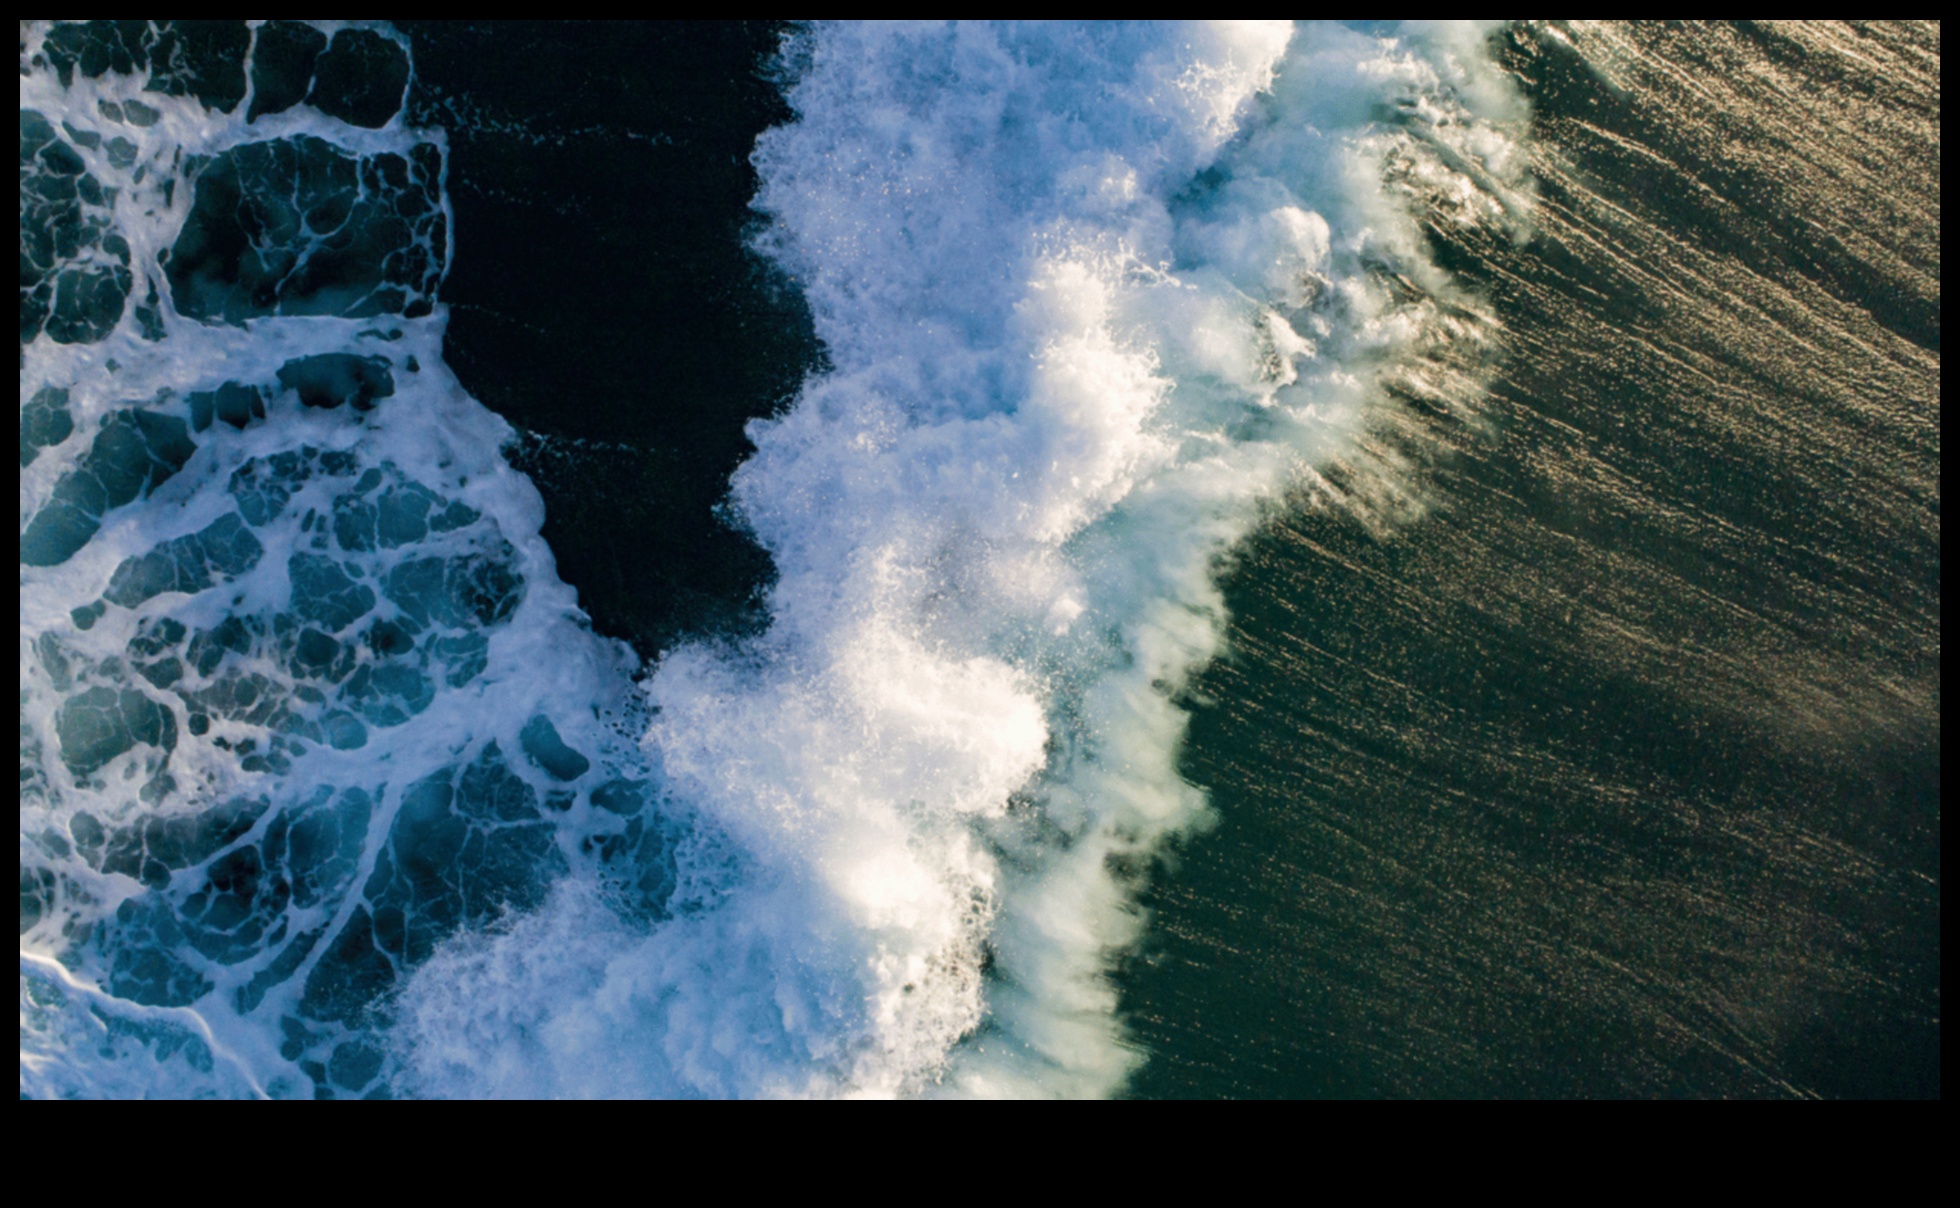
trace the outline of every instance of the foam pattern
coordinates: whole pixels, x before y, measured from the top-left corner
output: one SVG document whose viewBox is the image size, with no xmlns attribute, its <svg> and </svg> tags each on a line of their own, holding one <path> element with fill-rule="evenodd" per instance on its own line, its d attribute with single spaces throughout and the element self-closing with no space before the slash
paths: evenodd
<svg viewBox="0 0 1960 1208">
<path fill-rule="evenodd" d="M 590 634 L 537 535 L 540 501 L 498 452 L 510 430 L 466 397 L 440 362 L 441 320 L 432 303 L 448 256 L 442 134 L 400 124 L 409 58 L 392 30 L 325 25 L 231 25 L 233 79 L 208 60 L 186 77 L 182 42 L 212 33 L 159 25 L 94 22 L 31 29 L 22 58 L 22 248 L 51 231 L 63 242 L 42 277 L 23 276 L 21 456 L 21 775 L 22 1093 L 38 1095 L 388 1095 L 396 1092 L 386 1031 L 388 993 L 444 939 L 533 906 L 574 869 L 643 927 L 664 914 L 674 889 L 673 832 L 653 811 L 635 734 L 631 654 Z M 356 73 L 333 57 L 346 45 L 373 62 Z M 288 51 L 314 46 L 303 75 Z M 52 318 L 26 324 L 39 296 Z"/>
</svg>

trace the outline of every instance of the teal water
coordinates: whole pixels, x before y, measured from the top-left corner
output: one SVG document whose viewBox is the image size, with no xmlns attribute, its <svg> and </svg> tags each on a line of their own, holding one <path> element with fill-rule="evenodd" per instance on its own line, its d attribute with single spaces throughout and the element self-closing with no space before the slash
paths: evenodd
<svg viewBox="0 0 1960 1208">
<path fill-rule="evenodd" d="M 1152 1057 L 1131 1088 L 1143 1096 L 1938 1096 L 1940 1092 L 1940 101 L 1938 28 L 1553 26 L 1507 36 L 1500 59 L 1531 99 L 1536 232 L 1521 244 L 1431 234 L 1503 323 L 1505 358 L 1495 385 L 1471 414 L 1419 410 L 1377 438 L 1417 464 L 1422 515 L 1364 524 L 1349 510 L 1299 505 L 1252 540 L 1226 581 L 1233 653 L 1198 679 L 1184 773 L 1211 791 L 1219 822 L 1150 883 L 1150 937 L 1122 975 L 1128 1019 Z"/>
</svg>

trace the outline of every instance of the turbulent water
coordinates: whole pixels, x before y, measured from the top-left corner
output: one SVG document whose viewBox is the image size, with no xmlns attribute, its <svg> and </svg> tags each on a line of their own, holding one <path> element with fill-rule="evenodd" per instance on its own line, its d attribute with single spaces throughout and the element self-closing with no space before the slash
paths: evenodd
<svg viewBox="0 0 1960 1208">
<path fill-rule="evenodd" d="M 549 412 L 660 412 L 686 383 L 609 378 L 619 397 L 538 399 L 598 359 L 682 339 L 629 271 L 562 308 L 519 275 L 525 235 L 473 245 L 462 199 L 503 195 L 456 147 L 505 140 L 505 170 L 574 226 L 590 207 L 524 156 L 575 143 L 707 146 L 709 133 L 528 114 L 436 78 L 467 58 L 380 24 L 89 23 L 23 27 L 21 39 L 21 1092 L 23 1096 L 700 1096 L 1250 1094 L 1938 1094 L 1938 31 L 1339 25 L 825 26 L 675 49 L 672 62 L 723 52 L 768 98 L 726 239 L 752 269 L 681 285 L 687 307 L 745 290 L 822 352 L 733 330 L 698 371 L 773 349 L 793 397 L 716 400 L 751 443 L 698 434 L 662 449 L 574 438 Z M 716 503 L 701 539 L 634 522 L 682 481 Z M 681 581 L 648 606 L 643 566 Z"/>
</svg>

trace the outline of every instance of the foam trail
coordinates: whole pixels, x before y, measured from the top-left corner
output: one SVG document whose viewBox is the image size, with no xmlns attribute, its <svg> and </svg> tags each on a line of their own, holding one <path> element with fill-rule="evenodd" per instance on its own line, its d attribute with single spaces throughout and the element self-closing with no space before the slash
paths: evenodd
<svg viewBox="0 0 1960 1208">
<path fill-rule="evenodd" d="M 59 387 L 82 435 L 133 424 L 169 481 L 107 509 L 72 554 L 22 576 L 23 794 L 23 882 L 46 890 L 22 952 L 60 958 L 74 985 L 23 968 L 22 1088 L 37 1093 L 403 1093 L 433 1095 L 1098 1095 L 1118 1091 L 1135 1064 L 1106 974 L 1139 933 L 1133 881 L 1165 839 L 1203 822 L 1203 796 L 1177 775 L 1180 685 L 1221 647 L 1220 562 L 1270 505 L 1300 489 L 1377 511 L 1416 506 L 1376 432 L 1388 382 L 1448 402 L 1473 389 L 1489 325 L 1428 259 L 1418 219 L 1517 226 L 1527 209 L 1511 134 L 1519 115 L 1470 29 L 1237 26 L 821 26 L 790 40 L 782 60 L 796 120 L 759 141 L 761 245 L 805 290 L 831 362 L 780 419 L 757 424 L 730 505 L 776 560 L 768 631 L 747 644 L 682 646 L 633 695 L 631 658 L 585 631 L 538 535 L 538 498 L 497 452 L 508 430 L 464 394 L 438 360 L 442 315 L 416 278 L 377 320 L 346 290 L 304 312 L 229 316 L 242 295 L 183 269 L 192 193 L 228 180 L 194 160 L 159 206 L 125 173 L 116 217 L 143 268 L 174 248 L 154 340 L 142 332 L 143 279 L 100 342 L 32 341 L 22 374 L 23 455 Z M 155 166 L 307 132 L 358 159 L 441 147 L 440 132 L 329 120 L 305 105 L 252 123 L 173 99 L 139 150 Z M 93 123 L 97 99 L 135 99 L 141 74 L 56 82 L 38 59 L 22 80 L 23 107 Z M 162 1013 L 110 1063 L 77 1049 L 94 992 Z M 76 435 L 51 441 L 22 484 L 28 533 L 94 454 Z M 378 357 L 396 394 L 364 411 L 305 404 L 360 387 L 365 356 Z M 155 434 L 201 407 L 239 419 L 179 446 Z"/>
<path fill-rule="evenodd" d="M 622 1094 L 643 1087 L 720 1094 L 1109 1094 L 1134 1066 L 1105 976 L 1140 924 L 1122 871 L 1204 816 L 1202 796 L 1176 774 L 1179 684 L 1220 647 L 1217 563 L 1267 506 L 1331 459 L 1358 459 L 1382 376 L 1431 363 L 1436 345 L 1489 338 L 1426 255 L 1415 216 L 1433 207 L 1455 221 L 1515 223 L 1524 209 L 1507 129 L 1516 105 L 1483 64 L 1476 31 L 1410 30 L 1391 38 L 1328 27 L 824 27 L 786 48 L 797 120 L 760 140 L 764 247 L 804 288 L 832 361 L 783 418 L 753 427 L 758 452 L 734 477 L 734 508 L 777 561 L 769 632 L 748 647 L 687 647 L 668 657 L 648 686 L 658 715 L 645 740 L 672 793 L 729 838 L 742 867 L 712 911 L 638 939 L 607 928 L 589 900 L 569 895 L 512 934 L 481 939 L 414 983 L 409 1027 L 424 1050 L 449 1035 L 549 1037 L 488 1085 L 454 1050 L 443 1088 Z M 583 961 L 566 955 L 579 934 L 597 935 Z M 1360 493 L 1394 492 L 1389 474 Z"/>
</svg>

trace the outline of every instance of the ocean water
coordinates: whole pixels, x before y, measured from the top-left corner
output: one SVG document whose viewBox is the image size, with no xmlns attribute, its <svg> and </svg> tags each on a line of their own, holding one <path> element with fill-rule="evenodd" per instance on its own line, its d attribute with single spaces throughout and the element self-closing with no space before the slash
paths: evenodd
<svg viewBox="0 0 1960 1208">
<path fill-rule="evenodd" d="M 100 22 L 22 27 L 21 1096 L 1937 1096 L 1939 1092 L 1939 28 L 1481 25 L 598 27 Z"/>
</svg>

